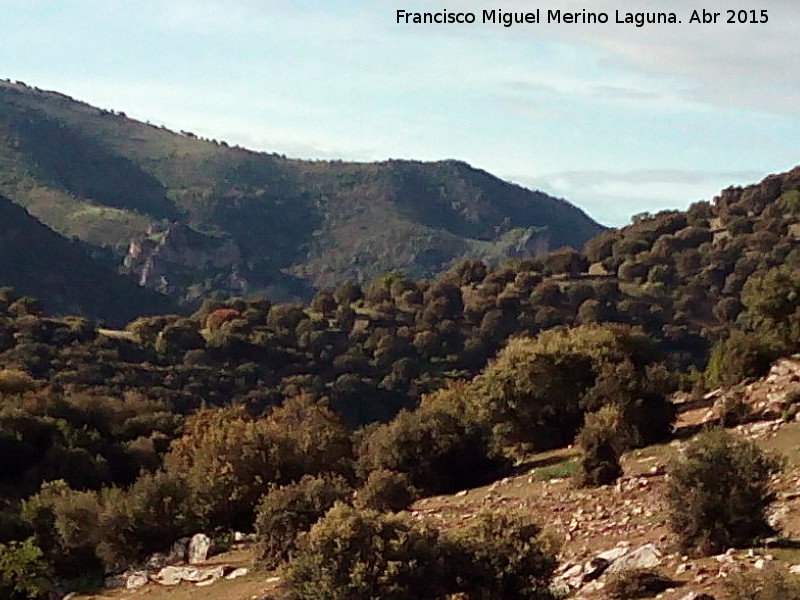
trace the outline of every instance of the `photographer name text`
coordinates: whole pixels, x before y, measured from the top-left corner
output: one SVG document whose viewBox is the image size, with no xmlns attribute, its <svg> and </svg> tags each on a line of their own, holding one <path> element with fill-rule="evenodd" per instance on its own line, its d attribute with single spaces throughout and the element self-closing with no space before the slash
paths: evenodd
<svg viewBox="0 0 800 600">
<path fill-rule="evenodd" d="M 690 24 L 705 25 L 727 24 L 734 25 L 755 25 L 769 23 L 769 15 L 767 9 L 734 9 L 711 11 L 700 8 L 681 14 L 673 12 L 630 12 L 618 10 L 611 12 L 598 12 L 584 9 L 580 11 L 566 11 L 559 9 L 537 8 L 531 11 L 507 11 L 499 9 L 483 10 L 479 12 L 462 12 L 443 10 L 436 12 L 414 12 L 401 9 L 396 10 L 396 23 L 400 25 L 458 25 L 489 24 L 500 25 L 507 28 L 520 25 L 558 24 L 577 25 L 604 25 L 608 24 L 629 25 L 641 28 L 650 25 Z"/>
</svg>

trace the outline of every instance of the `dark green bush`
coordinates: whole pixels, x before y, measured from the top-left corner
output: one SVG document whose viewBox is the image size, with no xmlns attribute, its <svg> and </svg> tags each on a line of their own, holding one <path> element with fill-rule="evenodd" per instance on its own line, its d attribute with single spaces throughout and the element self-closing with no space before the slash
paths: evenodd
<svg viewBox="0 0 800 600">
<path fill-rule="evenodd" d="M 761 377 L 766 374 L 772 361 L 780 356 L 780 350 L 762 335 L 734 329 L 727 338 L 719 341 L 714 345 L 709 358 L 706 370 L 706 377 L 709 384 L 713 386 L 728 386 L 737 384 L 746 379 Z"/>
<path fill-rule="evenodd" d="M 95 552 L 100 533 L 98 525 L 102 507 L 97 493 L 72 490 L 63 480 L 44 483 L 39 491 L 22 504 L 22 517 L 33 532 L 36 544 L 43 552 L 48 563 L 53 566 L 55 574 L 60 577 L 71 578 L 90 573 L 102 573 L 102 567 Z"/>
<path fill-rule="evenodd" d="M 177 539 L 192 533 L 196 530 L 197 525 L 189 503 L 189 492 L 184 479 L 172 473 L 158 472 L 151 474 L 144 474 L 127 490 L 115 488 L 104 490 L 98 528 L 97 554 L 109 570 L 127 567 L 151 553 L 164 550 Z"/>
<path fill-rule="evenodd" d="M 338 501 L 346 500 L 351 494 L 351 489 L 342 476 L 327 474 L 320 476 L 305 476 L 299 482 L 279 487 L 273 485 L 268 493 L 263 496 L 256 510 L 255 526 L 259 544 L 259 558 L 267 568 L 274 568 L 286 560 L 295 547 L 296 540 L 299 534 L 307 531 Z"/>
<path fill-rule="evenodd" d="M 623 471 L 620 462 L 620 456 L 623 449 L 623 441 L 620 429 L 620 413 L 617 407 L 608 405 L 596 412 L 588 414 L 583 427 L 578 434 L 576 442 L 581 450 L 580 469 L 579 479 L 582 486 L 597 486 L 610 484 L 620 477 Z"/>
<path fill-rule="evenodd" d="M 720 422 L 723 427 L 733 427 L 748 422 L 752 417 L 752 413 L 750 405 L 744 400 L 744 392 L 730 394 L 724 397 L 720 404 Z"/>
<path fill-rule="evenodd" d="M 727 548 L 748 545 L 774 532 L 766 520 L 766 510 L 775 497 L 770 488 L 771 475 L 781 467 L 778 460 L 764 454 L 755 443 L 736 439 L 723 429 L 704 432 L 690 443 L 686 449 L 684 458 L 670 467 L 667 494 L 671 528 L 676 533 L 683 548 L 705 554 L 719 552 Z"/>
<path fill-rule="evenodd" d="M 507 466 L 506 462 L 495 454 L 490 446 L 489 433 L 484 427 L 461 418 L 450 411 L 437 408 L 424 408 L 411 412 L 403 411 L 389 423 L 372 429 L 361 442 L 358 454 L 358 467 L 361 474 L 365 475 L 375 470 L 384 469 L 408 474 L 413 485 L 424 494 L 449 493 L 482 484 L 503 471 Z"/>
<path fill-rule="evenodd" d="M 500 513 L 482 512 L 469 524 L 448 534 L 448 570 L 455 576 L 457 591 L 466 594 L 468 598 L 484 600 L 502 600 L 511 598 L 521 600 L 544 600 L 552 597 L 549 590 L 556 560 L 547 543 L 542 537 L 540 528 L 526 516 L 512 513 Z"/>
<path fill-rule="evenodd" d="M 356 508 L 343 504 L 337 504 L 305 534 L 300 537 L 297 550 L 288 564 L 286 574 L 290 598 L 297 600 L 432 600 L 444 598 L 449 591 L 442 575 L 444 571 L 437 532 L 412 521 L 406 516 Z"/>
<path fill-rule="evenodd" d="M 417 492 L 407 474 L 384 469 L 380 469 L 370 473 L 362 488 L 357 491 L 355 505 L 361 508 L 367 508 L 384 512 L 397 512 L 405 509 L 417 498 Z"/>
<path fill-rule="evenodd" d="M 649 569 L 633 569 L 615 574 L 609 577 L 605 588 L 612 600 L 630 600 L 641 598 L 651 597 L 674 586 L 674 581 L 655 570 Z"/>
<path fill-rule="evenodd" d="M 44 560 L 43 552 L 34 542 L 32 538 L 21 542 L 11 542 L 7 544 L 0 544 L 0 597 L 6 600 L 32 600 L 46 597 L 51 585 L 51 575 L 50 568 Z"/>
</svg>

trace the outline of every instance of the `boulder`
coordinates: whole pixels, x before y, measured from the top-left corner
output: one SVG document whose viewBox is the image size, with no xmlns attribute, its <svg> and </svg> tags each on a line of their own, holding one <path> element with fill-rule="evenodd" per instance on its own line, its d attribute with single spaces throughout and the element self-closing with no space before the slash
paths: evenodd
<svg viewBox="0 0 800 600">
<path fill-rule="evenodd" d="M 628 553 L 614 561 L 608 569 L 608 573 L 618 573 L 624 571 L 635 569 L 643 569 L 656 567 L 661 562 L 662 553 L 652 544 L 647 544 Z"/>
<path fill-rule="evenodd" d="M 145 566 L 150 570 L 156 570 L 160 569 L 169 564 L 168 555 L 163 553 L 153 553 L 146 561 Z"/>
<path fill-rule="evenodd" d="M 598 558 L 604 559 L 610 562 L 613 562 L 624 556 L 629 553 L 631 549 L 629 545 L 622 545 L 603 552 L 597 555 Z"/>
<path fill-rule="evenodd" d="M 205 570 L 203 574 L 204 578 L 200 581 L 194 584 L 199 587 L 211 585 L 221 578 L 225 575 L 225 566 L 220 566 L 211 569 Z"/>
<path fill-rule="evenodd" d="M 186 537 L 179 539 L 173 543 L 167 555 L 167 565 L 176 565 L 184 563 L 186 561 L 190 538 Z"/>
<path fill-rule="evenodd" d="M 172 586 L 180 584 L 182 581 L 199 584 L 205 582 L 214 582 L 224 575 L 226 567 L 222 566 L 203 568 L 187 566 L 168 566 L 161 569 L 153 578 L 154 581 L 165 586 Z"/>
<path fill-rule="evenodd" d="M 242 567 L 243 568 L 238 568 L 228 574 L 225 578 L 230 580 L 247 575 L 250 569 Z"/>
<path fill-rule="evenodd" d="M 145 571 L 137 571 L 126 574 L 126 582 L 125 586 L 127 590 L 134 590 L 138 589 L 142 587 L 148 583 L 149 579 L 148 573 Z"/>
<path fill-rule="evenodd" d="M 196 564 L 204 562 L 208 557 L 211 547 L 211 540 L 207 535 L 200 533 L 193 535 L 188 545 L 187 554 L 187 562 L 190 564 Z"/>
</svg>

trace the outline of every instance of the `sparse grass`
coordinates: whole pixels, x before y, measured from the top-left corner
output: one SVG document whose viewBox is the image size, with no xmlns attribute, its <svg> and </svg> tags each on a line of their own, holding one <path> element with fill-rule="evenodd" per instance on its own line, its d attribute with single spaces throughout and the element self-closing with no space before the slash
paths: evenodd
<svg viewBox="0 0 800 600">
<path fill-rule="evenodd" d="M 537 468 L 534 472 L 534 477 L 540 481 L 548 481 L 554 479 L 562 479 L 571 478 L 578 474 L 580 468 L 577 459 L 569 459 L 562 462 Z"/>
</svg>

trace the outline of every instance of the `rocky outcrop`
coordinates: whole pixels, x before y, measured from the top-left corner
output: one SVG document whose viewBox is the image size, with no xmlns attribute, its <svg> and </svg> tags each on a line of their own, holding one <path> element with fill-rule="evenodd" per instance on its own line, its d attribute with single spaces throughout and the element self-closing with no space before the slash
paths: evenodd
<svg viewBox="0 0 800 600">
<path fill-rule="evenodd" d="M 218 237 L 201 233 L 183 224 L 174 223 L 164 227 L 150 226 L 145 237 L 131 240 L 123 265 L 126 272 L 136 277 L 139 286 L 151 288 L 171 296 L 185 298 L 191 294 L 189 288 L 210 277 L 217 287 L 222 286 L 232 295 L 244 295 L 248 290 L 248 281 L 240 275 L 245 270 L 241 251 L 235 241 L 228 237 Z"/>
<path fill-rule="evenodd" d="M 758 421 L 773 420 L 784 418 L 800 418 L 800 354 L 778 359 L 765 377 L 745 385 L 716 389 L 705 395 L 704 400 L 711 405 L 703 417 L 702 422 L 710 422 L 720 420 L 725 410 L 733 404 L 741 404 L 747 411 L 747 419 Z"/>
<path fill-rule="evenodd" d="M 614 548 L 602 552 L 583 564 L 574 564 L 566 563 L 557 571 L 554 580 L 555 587 L 566 591 L 587 590 L 588 586 L 599 589 L 604 585 L 601 580 L 607 575 L 635 569 L 642 569 L 658 567 L 661 562 L 662 554 L 653 544 L 646 544 L 634 549 L 628 544 L 622 543 Z"/>
<path fill-rule="evenodd" d="M 185 582 L 193 585 L 202 586 L 210 585 L 222 578 L 233 579 L 247 575 L 249 571 L 247 568 L 238 568 L 224 564 L 202 565 L 208 558 L 213 547 L 213 540 L 205 534 L 199 533 L 191 537 L 182 538 L 174 542 L 167 553 L 155 553 L 145 561 L 144 568 L 130 571 L 108 578 L 105 583 L 107 588 L 125 588 L 129 590 L 136 590 L 150 583 L 154 583 L 165 586 L 175 586 Z"/>
</svg>

